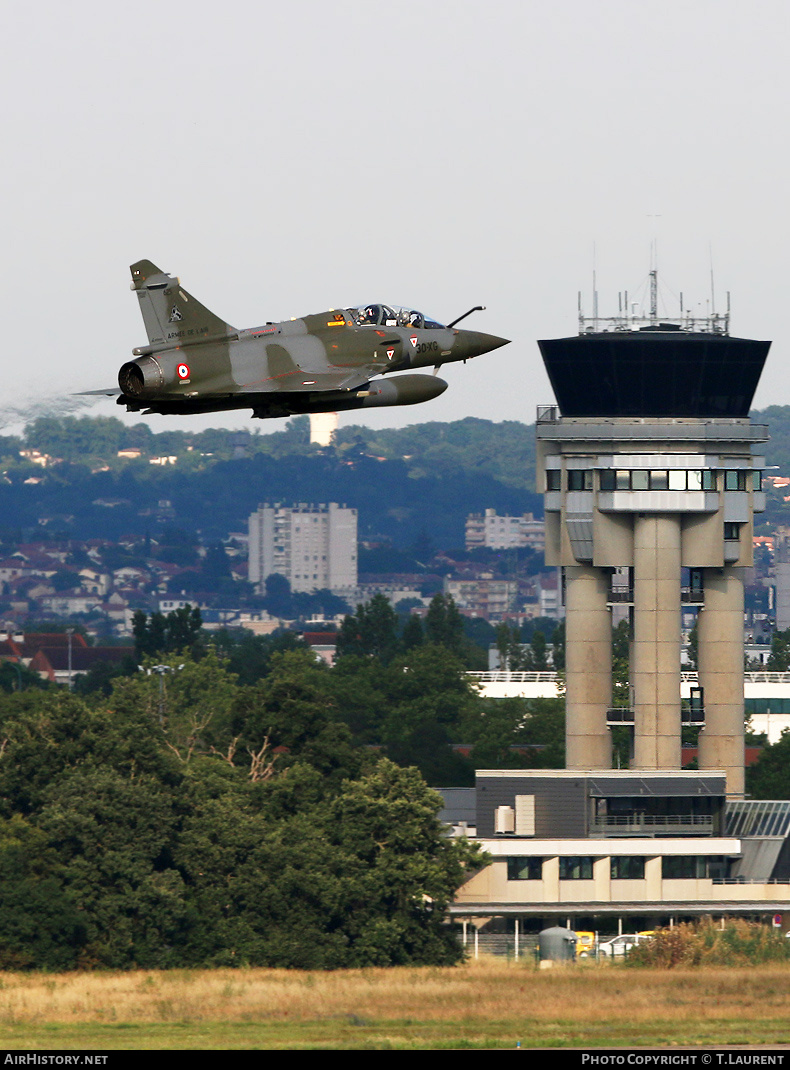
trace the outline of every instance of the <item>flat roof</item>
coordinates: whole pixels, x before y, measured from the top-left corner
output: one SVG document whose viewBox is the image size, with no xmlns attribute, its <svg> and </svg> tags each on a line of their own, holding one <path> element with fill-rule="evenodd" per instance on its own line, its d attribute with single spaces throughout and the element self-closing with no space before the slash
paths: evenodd
<svg viewBox="0 0 790 1070">
<path fill-rule="evenodd" d="M 610 778 L 618 780 L 641 780 L 653 778 L 676 778 L 682 780 L 696 780 L 712 778 L 726 780 L 726 772 L 717 770 L 623 770 L 589 769 L 585 770 L 553 769 L 501 769 L 489 770 L 477 769 L 476 777 L 497 778 Z"/>
<path fill-rule="evenodd" d="M 662 856 L 725 856 L 733 857 L 741 855 L 741 842 L 738 838 L 701 836 L 697 837 L 623 838 L 575 838 L 571 839 L 519 837 L 507 833 L 492 837 L 475 836 L 475 841 L 496 859 L 504 857 L 567 857 L 586 856 L 590 857 L 631 856 L 657 857 Z"/>
</svg>

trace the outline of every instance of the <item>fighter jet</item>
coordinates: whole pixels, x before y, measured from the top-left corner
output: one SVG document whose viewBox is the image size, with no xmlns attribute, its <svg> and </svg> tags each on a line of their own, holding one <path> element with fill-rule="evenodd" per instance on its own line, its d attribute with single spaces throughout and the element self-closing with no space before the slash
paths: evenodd
<svg viewBox="0 0 790 1070">
<path fill-rule="evenodd" d="M 133 350 L 134 359 L 120 367 L 118 403 L 135 413 L 192 414 L 250 408 L 253 417 L 265 418 L 372 407 L 414 404 L 436 398 L 448 385 L 435 374 L 443 364 L 466 360 L 505 345 L 509 340 L 488 334 L 455 329 L 455 325 L 481 305 L 445 326 L 413 309 L 377 303 L 328 311 L 239 331 L 210 312 L 170 276 L 146 259 L 131 265 L 132 289 L 137 293 L 149 344 Z M 434 366 L 434 375 L 406 374 L 386 378 L 390 373 Z"/>
</svg>

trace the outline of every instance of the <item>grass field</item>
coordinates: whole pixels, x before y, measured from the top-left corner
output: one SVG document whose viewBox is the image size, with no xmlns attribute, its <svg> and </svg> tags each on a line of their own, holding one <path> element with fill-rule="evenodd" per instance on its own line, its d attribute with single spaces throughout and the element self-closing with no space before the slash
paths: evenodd
<svg viewBox="0 0 790 1070">
<path fill-rule="evenodd" d="M 376 1049 L 475 1048 L 556 1047 L 790 1044 L 790 968 L 645 970 L 593 963 L 540 971 L 531 966 L 488 961 L 451 969 L 373 969 L 323 973 L 257 969 L 119 973 L 3 974 L 0 980 L 0 1046 L 6 1048 L 158 1049 L 177 1048 L 227 1049 L 318 1048 Z"/>
</svg>

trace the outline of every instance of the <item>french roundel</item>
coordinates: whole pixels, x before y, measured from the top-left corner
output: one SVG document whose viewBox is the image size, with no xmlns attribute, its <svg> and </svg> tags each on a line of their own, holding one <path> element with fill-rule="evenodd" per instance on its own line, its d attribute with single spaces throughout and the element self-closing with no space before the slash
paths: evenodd
<svg viewBox="0 0 790 1070">
<path fill-rule="evenodd" d="M 180 380 L 184 380 L 190 378 L 190 370 L 189 366 L 185 363 L 180 363 L 177 367 L 177 374 Z"/>
</svg>

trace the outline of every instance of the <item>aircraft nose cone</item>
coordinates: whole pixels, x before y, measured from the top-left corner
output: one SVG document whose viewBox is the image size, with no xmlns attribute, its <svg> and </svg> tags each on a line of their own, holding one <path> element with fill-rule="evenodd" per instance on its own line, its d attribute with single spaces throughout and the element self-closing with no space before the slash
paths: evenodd
<svg viewBox="0 0 790 1070">
<path fill-rule="evenodd" d="M 457 343 L 461 351 L 465 353 L 464 359 L 482 355 L 510 343 L 509 339 L 485 333 L 466 330 L 461 330 Z"/>
</svg>

